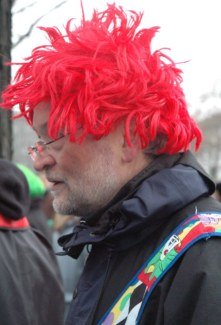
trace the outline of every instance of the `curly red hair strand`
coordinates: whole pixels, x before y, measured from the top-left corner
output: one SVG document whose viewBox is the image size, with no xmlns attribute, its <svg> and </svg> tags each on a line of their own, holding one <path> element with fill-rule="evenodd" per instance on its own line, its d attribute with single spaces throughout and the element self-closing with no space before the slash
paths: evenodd
<svg viewBox="0 0 221 325">
<path fill-rule="evenodd" d="M 159 27 L 138 30 L 143 14 L 130 11 L 127 15 L 123 9 L 112 4 L 103 12 L 94 11 L 92 19 L 87 21 L 84 17 L 79 27 L 72 29 L 71 20 L 67 23 L 64 36 L 56 27 L 46 28 L 40 27 L 49 36 L 50 44 L 35 48 L 30 56 L 23 63 L 19 63 L 20 67 L 15 77 L 14 83 L 5 89 L 2 96 L 3 100 L 1 104 L 3 108 L 9 109 L 18 104 L 21 112 L 18 116 L 24 116 L 32 126 L 33 111 L 38 103 L 44 101 L 49 101 L 51 106 L 48 128 L 49 135 L 54 138 L 62 131 L 70 134 L 70 141 L 82 140 L 88 133 L 98 139 L 109 134 L 114 127 L 120 122 L 125 123 L 125 135 L 127 142 L 131 145 L 131 131 L 139 137 L 142 148 L 146 148 L 160 136 L 165 140 L 157 152 L 171 154 L 187 150 L 192 140 L 196 139 L 196 149 L 198 148 L 202 138 L 200 130 L 189 114 L 184 94 L 180 85 L 182 81 L 181 71 L 170 57 L 164 54 L 162 50 L 151 52 L 151 42 Z M 82 131 L 81 139 L 76 139 L 76 130 L 80 124 Z"/>
</svg>

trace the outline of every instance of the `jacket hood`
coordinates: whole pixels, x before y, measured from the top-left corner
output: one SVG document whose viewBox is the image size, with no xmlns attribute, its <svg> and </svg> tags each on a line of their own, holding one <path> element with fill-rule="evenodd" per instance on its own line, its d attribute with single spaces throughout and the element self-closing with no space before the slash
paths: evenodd
<svg viewBox="0 0 221 325">
<path fill-rule="evenodd" d="M 30 207 L 30 202 L 28 184 L 23 174 L 14 164 L 9 161 L 4 159 L 0 159 L 0 212 L 5 218 L 17 220 L 27 215 Z"/>
<path fill-rule="evenodd" d="M 74 257 L 78 255 L 84 245 L 90 243 L 97 244 L 104 242 L 109 245 L 115 250 L 140 241 L 156 228 L 162 220 L 172 216 L 176 212 L 201 197 L 210 195 L 214 192 L 215 186 L 213 182 L 199 164 L 191 153 L 187 153 L 172 156 L 164 155 L 158 157 L 140 173 L 125 185 L 101 214 L 99 219 L 97 215 L 88 220 L 82 220 L 83 224 L 75 228 L 73 234 L 68 235 L 60 238 L 59 243 L 68 254 Z M 137 232 L 140 235 L 134 236 Z"/>
</svg>

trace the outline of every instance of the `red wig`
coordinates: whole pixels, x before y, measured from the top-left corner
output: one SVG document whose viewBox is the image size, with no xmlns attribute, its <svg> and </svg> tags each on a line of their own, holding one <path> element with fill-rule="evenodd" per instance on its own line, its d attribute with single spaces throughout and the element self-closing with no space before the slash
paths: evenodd
<svg viewBox="0 0 221 325">
<path fill-rule="evenodd" d="M 67 23 L 64 36 L 57 28 L 40 28 L 46 32 L 50 40 L 50 45 L 41 46 L 34 49 L 31 56 L 25 59 L 24 63 L 19 63 L 20 67 L 15 77 L 14 84 L 8 86 L 3 93 L 2 107 L 9 109 L 18 104 L 21 112 L 18 116 L 24 116 L 32 126 L 33 112 L 38 102 L 49 101 L 51 106 L 48 128 L 49 135 L 54 139 L 59 133 L 70 134 L 70 141 L 81 141 L 87 134 L 91 134 L 97 139 L 109 134 L 116 125 L 121 122 L 125 123 L 125 136 L 129 146 L 131 142 L 131 133 L 139 136 L 141 147 L 146 148 L 160 137 L 164 139 L 158 152 L 171 154 L 187 150 L 192 140 L 195 139 L 197 149 L 201 141 L 201 132 L 189 114 L 183 91 L 180 85 L 182 81 L 181 71 L 171 59 L 160 50 L 152 52 L 150 47 L 152 39 L 159 28 L 155 27 L 137 30 L 141 22 L 142 14 L 131 11 L 127 15 L 123 9 L 112 4 L 103 12 L 94 11 L 92 19 L 87 21 L 84 17 L 79 27 L 71 28 L 71 20 Z M 83 131 L 80 138 L 76 139 L 76 129 L 80 126 Z"/>
</svg>

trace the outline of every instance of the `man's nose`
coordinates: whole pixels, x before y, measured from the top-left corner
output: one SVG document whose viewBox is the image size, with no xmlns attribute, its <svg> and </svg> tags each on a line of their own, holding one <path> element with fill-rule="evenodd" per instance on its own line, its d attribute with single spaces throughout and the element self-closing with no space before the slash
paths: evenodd
<svg viewBox="0 0 221 325">
<path fill-rule="evenodd" d="M 51 166 L 55 164 L 55 160 L 52 155 L 49 154 L 44 152 L 44 153 L 39 154 L 34 161 L 33 164 L 34 169 L 38 172 L 44 171 L 46 169 Z"/>
</svg>

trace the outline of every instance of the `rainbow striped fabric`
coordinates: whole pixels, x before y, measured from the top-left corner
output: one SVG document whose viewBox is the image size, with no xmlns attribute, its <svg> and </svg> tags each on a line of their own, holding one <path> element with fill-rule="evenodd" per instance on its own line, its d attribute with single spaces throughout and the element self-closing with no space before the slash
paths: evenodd
<svg viewBox="0 0 221 325">
<path fill-rule="evenodd" d="M 159 281 L 185 251 L 197 241 L 203 238 L 207 239 L 213 236 L 221 236 L 221 214 L 216 212 L 202 212 L 200 213 L 196 213 L 188 218 L 172 232 L 154 252 L 151 256 L 142 266 L 130 282 L 126 286 L 123 291 L 99 322 L 98 325 L 129 325 L 138 324 L 145 306 L 153 290 Z"/>
</svg>

